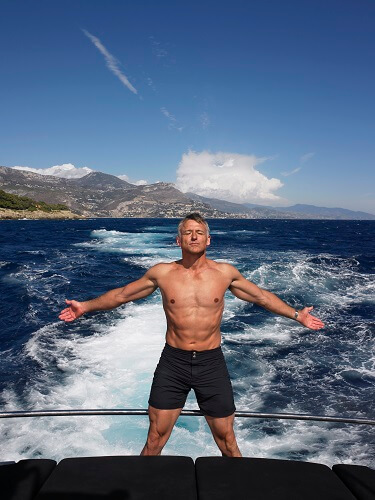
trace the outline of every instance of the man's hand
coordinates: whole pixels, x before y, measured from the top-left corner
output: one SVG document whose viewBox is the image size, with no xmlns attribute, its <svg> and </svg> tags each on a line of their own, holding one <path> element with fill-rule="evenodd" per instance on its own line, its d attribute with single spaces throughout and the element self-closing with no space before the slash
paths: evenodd
<svg viewBox="0 0 375 500">
<path fill-rule="evenodd" d="M 82 303 L 74 300 L 66 300 L 66 303 L 70 306 L 61 311 L 59 315 L 59 319 L 66 322 L 70 322 L 73 321 L 83 315 L 85 312 L 84 308 Z"/>
<path fill-rule="evenodd" d="M 298 311 L 299 315 L 298 316 L 297 321 L 308 328 L 312 329 L 313 330 L 318 330 L 324 327 L 325 326 L 323 322 L 319 319 L 311 315 L 310 312 L 313 308 L 313 306 L 309 306 L 311 307 L 304 307 L 302 310 Z"/>
</svg>

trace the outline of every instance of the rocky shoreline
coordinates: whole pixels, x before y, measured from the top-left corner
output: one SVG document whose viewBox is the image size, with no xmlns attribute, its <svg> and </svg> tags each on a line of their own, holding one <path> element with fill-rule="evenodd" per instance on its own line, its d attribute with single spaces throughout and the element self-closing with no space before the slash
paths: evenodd
<svg viewBox="0 0 375 500">
<path fill-rule="evenodd" d="M 28 219 L 32 220 L 47 219 L 53 219 L 57 220 L 66 219 L 83 219 L 86 217 L 75 214 L 68 210 L 55 211 L 47 212 L 39 210 L 34 211 L 24 210 L 14 210 L 10 209 L 0 208 L 0 220 L 17 220 Z"/>
</svg>

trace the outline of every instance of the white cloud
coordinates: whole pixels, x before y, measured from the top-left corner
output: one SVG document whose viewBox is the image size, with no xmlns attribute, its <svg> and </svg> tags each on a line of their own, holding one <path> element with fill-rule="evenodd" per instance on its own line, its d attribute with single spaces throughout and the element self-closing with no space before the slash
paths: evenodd
<svg viewBox="0 0 375 500">
<path fill-rule="evenodd" d="M 19 166 L 11 167 L 17 170 L 23 170 L 33 172 L 42 175 L 50 175 L 63 178 L 80 178 L 94 171 L 88 167 L 76 168 L 73 164 L 69 163 L 67 164 L 58 165 L 47 168 L 35 168 L 24 166 Z"/>
<path fill-rule="evenodd" d="M 58 177 L 63 178 L 69 179 L 80 178 L 95 171 L 87 167 L 77 168 L 73 164 L 69 163 L 46 168 L 35 168 L 24 166 L 15 166 L 10 168 L 18 170 L 22 170 L 36 173 L 42 175 L 50 175 Z M 117 176 L 120 179 L 135 185 L 147 185 L 148 181 L 144 179 L 136 180 L 137 181 L 130 180 L 128 176 L 126 174 Z"/>
<path fill-rule="evenodd" d="M 301 164 L 305 163 L 312 158 L 315 154 L 314 152 L 309 152 L 311 153 L 307 153 L 301 156 L 300 161 Z"/>
<path fill-rule="evenodd" d="M 143 185 L 147 185 L 149 181 L 142 179 L 135 181 L 131 181 L 129 177 L 125 174 L 117 176 L 117 177 L 125 181 L 138 186 Z"/>
<path fill-rule="evenodd" d="M 119 69 L 119 61 L 111 54 L 109 52 L 104 46 L 99 39 L 91 34 L 86 30 L 82 29 L 83 33 L 86 35 L 102 54 L 104 56 L 107 66 L 113 74 L 115 74 L 119 79 L 129 90 L 135 94 L 137 94 L 137 90 L 134 87 L 129 81 L 125 74 Z"/>
<path fill-rule="evenodd" d="M 301 167 L 298 167 L 293 170 L 288 172 L 282 172 L 282 175 L 286 177 L 289 176 L 290 176 L 300 171 L 301 169 Z"/>
<path fill-rule="evenodd" d="M 131 182 L 130 181 L 129 177 L 125 174 L 117 176 L 118 178 L 127 182 Z"/>
<path fill-rule="evenodd" d="M 244 155 L 233 153 L 211 153 L 207 151 L 199 152 L 190 151 L 184 154 L 178 168 L 176 185 L 182 192 L 192 192 L 204 196 L 217 198 L 238 203 L 255 202 L 279 202 L 285 200 L 273 193 L 283 186 L 282 182 L 275 178 L 268 178 L 258 170 L 255 167 L 269 158 L 258 158 L 253 155 Z"/>
</svg>

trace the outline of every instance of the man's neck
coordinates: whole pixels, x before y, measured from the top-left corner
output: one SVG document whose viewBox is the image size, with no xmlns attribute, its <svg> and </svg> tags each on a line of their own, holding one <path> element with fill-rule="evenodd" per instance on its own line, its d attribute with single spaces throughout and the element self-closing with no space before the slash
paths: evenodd
<svg viewBox="0 0 375 500">
<path fill-rule="evenodd" d="M 183 252 L 181 261 L 180 262 L 181 264 L 185 269 L 198 270 L 206 266 L 207 262 L 206 253 L 198 254 L 196 255 L 186 254 Z"/>
</svg>

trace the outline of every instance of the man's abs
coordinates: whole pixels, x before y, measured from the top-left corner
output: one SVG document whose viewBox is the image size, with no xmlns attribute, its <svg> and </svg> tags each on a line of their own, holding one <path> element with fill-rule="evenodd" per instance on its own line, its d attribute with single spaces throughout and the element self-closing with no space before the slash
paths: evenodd
<svg viewBox="0 0 375 500">
<path fill-rule="evenodd" d="M 163 304 L 167 320 L 167 327 L 166 340 L 168 344 L 174 347 L 187 350 L 204 350 L 216 348 L 220 345 L 221 339 L 220 328 L 224 305 L 224 294 L 230 284 L 228 277 L 220 269 L 220 265 L 209 260 L 207 266 L 198 272 L 193 272 L 176 263 L 172 264 L 169 271 L 157 280 L 162 294 Z"/>
<path fill-rule="evenodd" d="M 218 348 L 221 343 L 221 336 L 220 329 L 213 331 L 212 330 L 206 331 L 198 329 L 175 329 L 168 327 L 166 334 L 166 343 L 173 347 L 190 351 L 203 351 Z"/>
<path fill-rule="evenodd" d="M 221 345 L 221 336 L 220 329 L 224 305 L 224 290 L 205 290 L 195 290 L 189 286 L 184 289 L 180 290 L 173 288 L 162 292 L 163 298 L 163 305 L 167 320 L 166 342 L 170 345 L 180 349 L 201 351 L 215 348 Z"/>
</svg>

